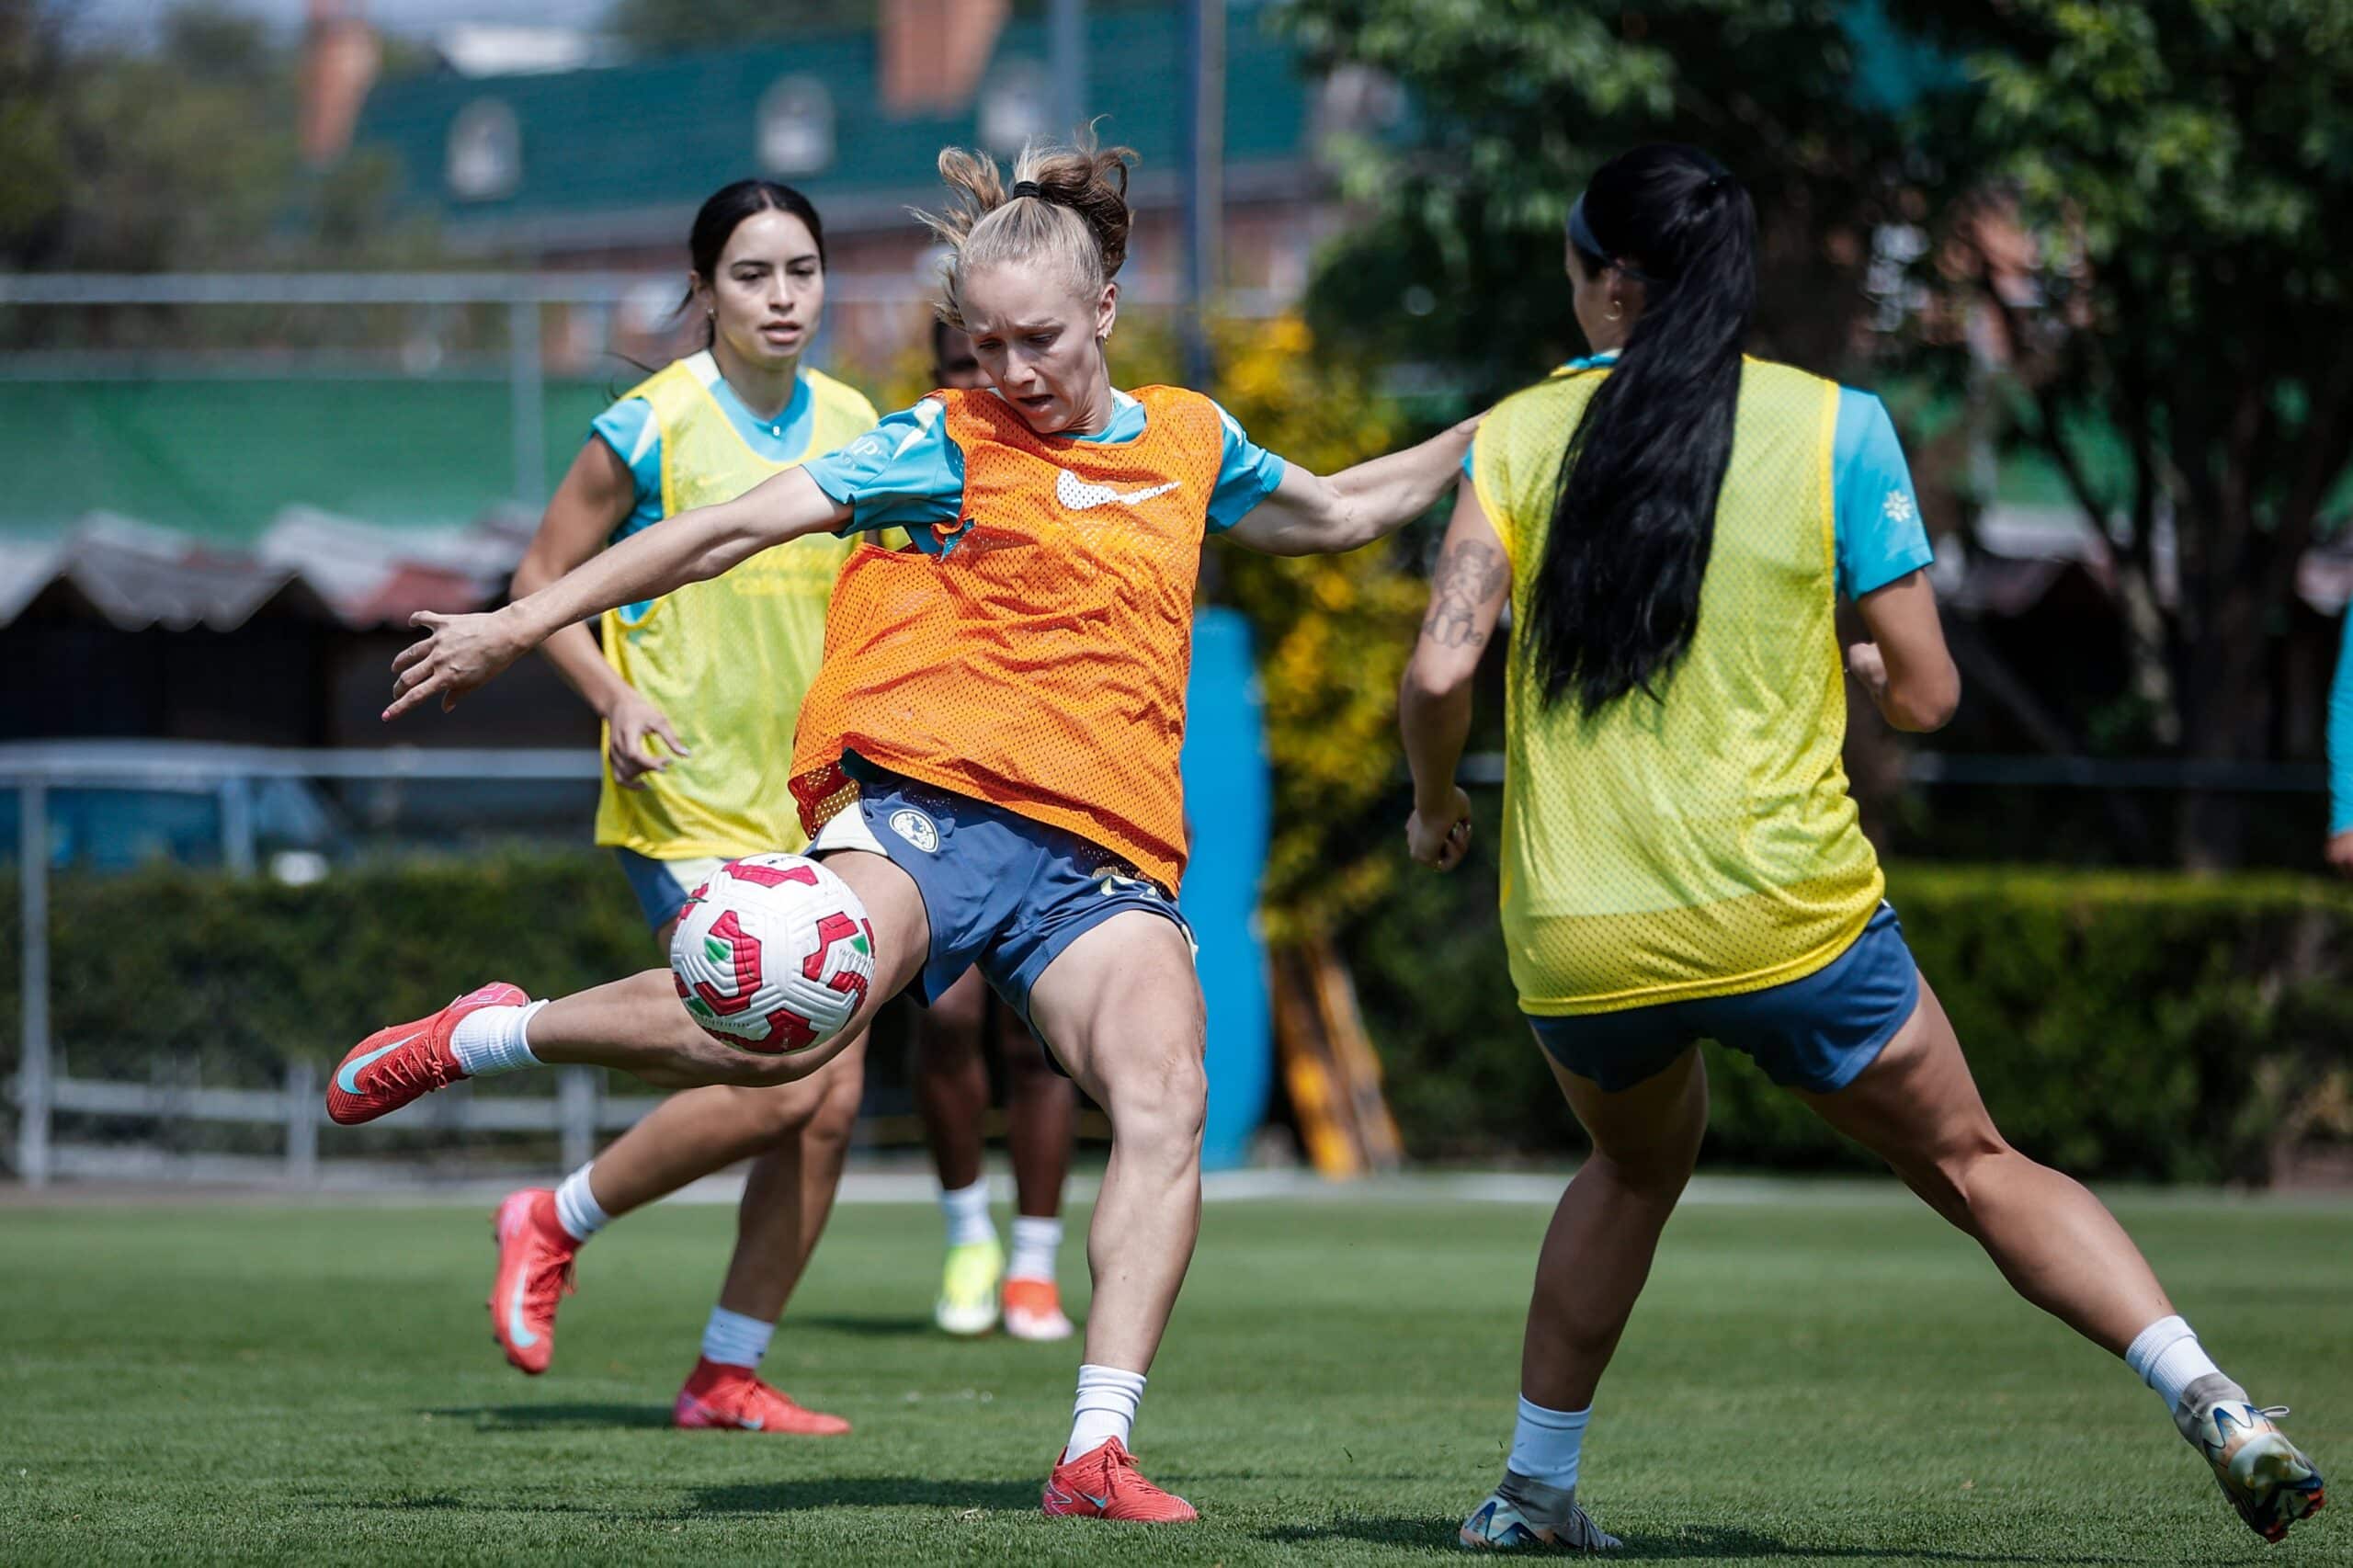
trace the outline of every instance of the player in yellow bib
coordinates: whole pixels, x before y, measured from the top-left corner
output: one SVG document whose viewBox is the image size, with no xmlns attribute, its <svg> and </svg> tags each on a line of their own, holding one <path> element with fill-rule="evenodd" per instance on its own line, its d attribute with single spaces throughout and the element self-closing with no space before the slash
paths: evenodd
<svg viewBox="0 0 2353 1568">
<path fill-rule="evenodd" d="M 575 624 L 547 641 L 546 654 L 604 722 L 607 764 L 596 824 L 597 843 L 612 847 L 663 949 L 689 892 L 728 858 L 805 845 L 787 777 L 798 710 L 819 665 L 831 586 L 852 541 L 817 535 L 763 551 L 732 574 L 606 612 L 597 637 Z M 513 585 L 517 597 L 540 588 L 605 548 L 693 508 L 727 501 L 871 427 L 877 416 L 867 398 L 802 362 L 822 319 L 825 286 L 823 223 L 803 195 L 772 181 L 743 180 L 719 190 L 702 205 L 690 233 L 691 285 L 686 304 L 705 324 L 705 347 L 654 372 L 601 414 L 552 501 Z M 737 1246 L 706 1329 L 700 1359 L 675 1404 L 677 1424 L 817 1436 L 847 1431 L 847 1421 L 801 1407 L 756 1375 L 774 1324 L 826 1220 L 847 1149 L 863 1082 L 863 1041 L 809 1080 L 774 1088 L 701 1087 L 674 1096 L 557 1187 L 515 1192 L 498 1210 L 499 1264 L 489 1301 L 494 1335 L 513 1365 L 530 1374 L 545 1370 L 553 1354 L 556 1312 L 579 1247 L 607 1222 L 739 1159 L 756 1155 L 741 1208 Z"/>
<path fill-rule="evenodd" d="M 1503 1482 L 1463 1522 L 1464 1545 L 1616 1547 L 1575 1502 L 1582 1446 L 1594 1396 L 1697 1155 L 1708 1110 L 1699 1038 L 1742 1051 L 1838 1130 L 1880 1154 L 1935 1210 L 1979 1241 L 2021 1295 L 2129 1363 L 2156 1392 L 2250 1526 L 2274 1540 L 2323 1500 L 2313 1465 L 2204 1352 L 2122 1229 L 2083 1187 L 2006 1146 L 1980 1099 L 1951 1028 L 1907 951 L 1841 769 L 1848 670 L 1898 729 L 1935 730 L 1958 702 L 1907 474 L 1877 400 L 1741 352 L 1755 301 L 1755 218 L 1746 192 L 1713 160 L 1685 147 L 1649 146 L 1607 164 L 1571 211 L 1566 262 L 1577 317 L 1596 353 L 1500 404 L 1478 432 L 1400 702 L 1416 801 L 1407 833 L 1414 858 L 1449 869 L 1468 846 L 1471 807 L 1453 779 L 1469 725 L 1472 676 L 1507 602 L 1513 611 L 1506 677 L 1506 773 L 1501 843 L 1504 934 L 1518 1000 L 1594 1152 L 1563 1197 L 1542 1247 L 1524 1343 L 1518 1424 Z M 1842 658 L 1834 615 L 1850 598 L 1870 637 Z"/>
</svg>

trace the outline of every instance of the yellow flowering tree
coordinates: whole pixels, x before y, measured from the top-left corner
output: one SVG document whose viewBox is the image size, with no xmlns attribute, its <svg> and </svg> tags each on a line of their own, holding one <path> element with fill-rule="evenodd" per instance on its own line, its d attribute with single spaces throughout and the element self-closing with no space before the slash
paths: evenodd
<svg viewBox="0 0 2353 1568">
<path fill-rule="evenodd" d="M 1400 755 L 1393 727 L 1395 692 L 1427 594 L 1422 580 L 1400 566 L 1393 550 L 1376 546 L 1345 555 L 1277 558 L 1230 546 L 1214 551 L 1214 597 L 1244 611 L 1256 633 L 1274 792 L 1274 828 L 1264 883 L 1268 937 L 1277 943 L 1325 934 L 1385 892 L 1400 861 L 1391 831 L 1368 832 L 1365 815 L 1392 784 Z M 1387 450 L 1406 438 L 1404 415 L 1354 367 L 1316 358 L 1310 331 L 1297 317 L 1225 323 L 1216 328 L 1220 371 L 1214 394 L 1260 445 L 1319 473 L 1329 473 Z"/>
</svg>

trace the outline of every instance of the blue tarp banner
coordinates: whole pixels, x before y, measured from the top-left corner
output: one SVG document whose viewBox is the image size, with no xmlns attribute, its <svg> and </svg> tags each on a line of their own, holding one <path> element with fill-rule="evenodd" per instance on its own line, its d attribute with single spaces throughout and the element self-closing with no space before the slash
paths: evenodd
<svg viewBox="0 0 2353 1568">
<path fill-rule="evenodd" d="M 1179 903 L 1199 941 L 1198 970 L 1207 1006 L 1207 1066 L 1209 1092 L 1203 1153 L 1204 1169 L 1231 1168 L 1246 1163 L 1251 1139 L 1264 1119 L 1274 1067 L 1267 961 L 1259 919 L 1260 883 L 1269 839 L 1271 803 L 1261 698 L 1248 624 L 1238 611 L 1210 607 L 1197 615 L 1181 767 L 1193 842 Z"/>
</svg>

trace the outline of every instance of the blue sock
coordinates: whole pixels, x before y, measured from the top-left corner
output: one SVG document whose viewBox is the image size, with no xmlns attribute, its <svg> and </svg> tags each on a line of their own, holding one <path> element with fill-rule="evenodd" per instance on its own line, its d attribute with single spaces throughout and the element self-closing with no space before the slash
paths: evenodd
<svg viewBox="0 0 2353 1568">
<path fill-rule="evenodd" d="M 1573 1490 L 1577 1483 L 1582 1442 L 1592 1408 L 1565 1413 L 1539 1405 L 1521 1396 L 1518 1401 L 1518 1416 L 1507 1470 L 1561 1490 Z"/>
</svg>

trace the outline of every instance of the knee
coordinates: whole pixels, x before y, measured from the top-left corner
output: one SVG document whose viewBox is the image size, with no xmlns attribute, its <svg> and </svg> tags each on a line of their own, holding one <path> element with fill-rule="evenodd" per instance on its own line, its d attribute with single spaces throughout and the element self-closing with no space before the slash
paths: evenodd
<svg viewBox="0 0 2353 1568">
<path fill-rule="evenodd" d="M 987 1020 L 989 993 L 984 986 L 967 980 L 952 986 L 921 1013 L 915 1032 L 918 1055 L 934 1067 L 962 1063 L 980 1051 Z"/>
<path fill-rule="evenodd" d="M 1131 1069 L 1112 1090 L 1110 1107 L 1115 1140 L 1139 1151 L 1151 1150 L 1186 1158 L 1198 1158 L 1206 1111 L 1206 1075 L 1199 1051 L 1174 1051 L 1154 1062 Z"/>
<path fill-rule="evenodd" d="M 828 1077 L 822 1097 L 808 1120 L 805 1136 L 813 1142 L 844 1146 L 850 1141 L 862 1101 L 862 1074 L 844 1074 Z"/>
<path fill-rule="evenodd" d="M 1956 1227 L 1973 1233 L 1987 1178 L 2002 1161 L 2018 1157 L 1990 1127 L 1928 1152 L 1896 1167 L 1905 1181 L 1923 1199 Z"/>
<path fill-rule="evenodd" d="M 821 1102 L 819 1092 L 809 1083 L 793 1083 L 769 1087 L 732 1089 L 737 1113 L 748 1134 L 763 1144 L 771 1144 L 793 1137 L 809 1124 Z"/>
<path fill-rule="evenodd" d="M 1688 1184 L 1696 1162 L 1697 1141 L 1631 1149 L 1596 1149 L 1592 1164 L 1607 1172 L 1610 1180 L 1632 1198 L 1669 1207 L 1676 1203 Z"/>
</svg>

